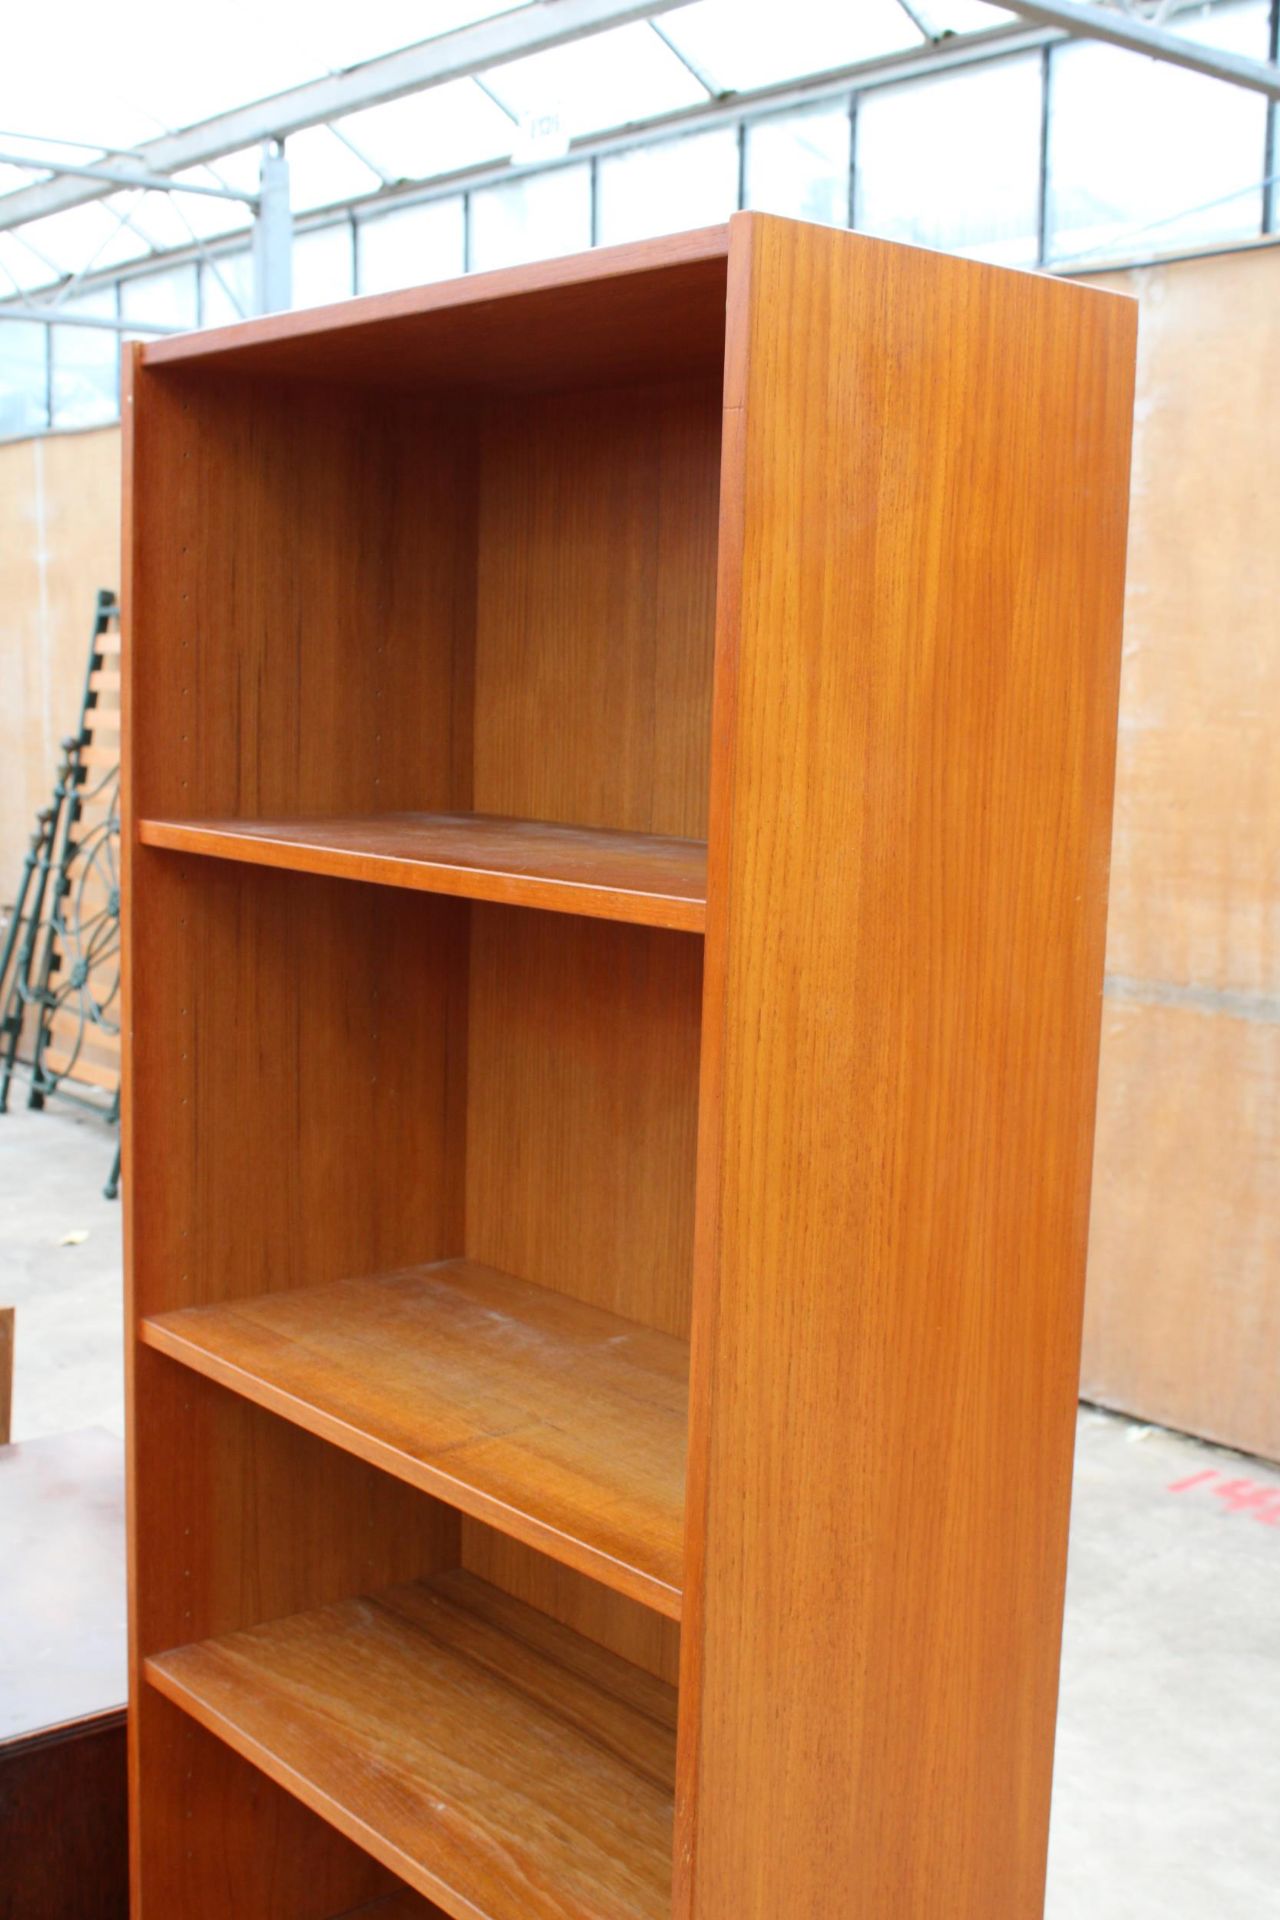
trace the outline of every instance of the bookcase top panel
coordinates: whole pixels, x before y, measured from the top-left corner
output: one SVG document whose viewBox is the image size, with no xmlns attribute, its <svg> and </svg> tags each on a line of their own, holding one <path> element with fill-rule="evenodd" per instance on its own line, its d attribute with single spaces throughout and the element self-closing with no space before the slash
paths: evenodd
<svg viewBox="0 0 1280 1920">
<path fill-rule="evenodd" d="M 169 369 L 209 375 L 260 376 L 418 390 L 536 391 L 714 369 L 723 361 L 729 228 L 725 225 L 339 303 L 329 307 L 264 316 L 223 328 L 164 338 L 137 350 L 147 372 Z"/>
</svg>

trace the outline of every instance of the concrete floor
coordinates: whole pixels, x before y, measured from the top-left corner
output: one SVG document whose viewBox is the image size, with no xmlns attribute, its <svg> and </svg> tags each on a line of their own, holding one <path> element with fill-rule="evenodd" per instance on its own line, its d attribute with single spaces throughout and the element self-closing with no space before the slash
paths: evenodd
<svg viewBox="0 0 1280 1920">
<path fill-rule="evenodd" d="M 1080 1415 L 1047 1911 L 1048 1920 L 1280 1920 L 1280 1470 L 1090 1409 Z M 115 1136 L 93 1119 L 18 1111 L 0 1118 L 0 1303 L 18 1307 L 14 1437 L 24 1439 L 92 1425 L 122 1432 L 119 1207 L 100 1198 Z"/>
</svg>

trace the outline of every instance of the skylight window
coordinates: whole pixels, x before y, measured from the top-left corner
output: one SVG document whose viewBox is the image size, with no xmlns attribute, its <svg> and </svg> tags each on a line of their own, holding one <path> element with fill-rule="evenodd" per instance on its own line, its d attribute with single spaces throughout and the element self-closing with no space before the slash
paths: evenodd
<svg viewBox="0 0 1280 1920">
<path fill-rule="evenodd" d="M 921 46 L 923 35 L 897 0 L 857 0 L 857 4 L 834 5 L 827 0 L 698 0 L 661 18 L 668 38 L 721 90 L 744 90 Z"/>
</svg>

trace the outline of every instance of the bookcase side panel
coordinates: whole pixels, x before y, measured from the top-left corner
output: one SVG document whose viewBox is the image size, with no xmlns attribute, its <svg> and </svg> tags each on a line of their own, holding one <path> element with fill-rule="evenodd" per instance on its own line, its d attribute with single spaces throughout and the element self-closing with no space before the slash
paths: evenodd
<svg viewBox="0 0 1280 1920">
<path fill-rule="evenodd" d="M 699 1176 L 676 1911 L 679 1920 L 841 1920 L 853 1913 L 917 1920 L 1031 1920 L 1042 1908 L 1089 1194 L 1118 683 L 1134 333 L 1132 304 L 1071 285 L 754 215 L 733 222 L 722 538 Z"/>
</svg>

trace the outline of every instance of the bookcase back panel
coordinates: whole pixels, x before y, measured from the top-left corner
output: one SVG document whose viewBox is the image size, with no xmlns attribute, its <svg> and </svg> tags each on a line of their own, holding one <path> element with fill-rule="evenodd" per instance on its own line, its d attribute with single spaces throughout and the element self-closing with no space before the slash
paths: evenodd
<svg viewBox="0 0 1280 1920">
<path fill-rule="evenodd" d="M 462 1236 L 467 913 L 466 903 L 135 848 L 134 855 L 132 1018 L 135 1035 L 127 1101 L 127 1120 L 148 1149 L 137 1155 L 133 1175 L 133 1307 L 143 1314 L 325 1282 L 458 1253 Z"/>
<path fill-rule="evenodd" d="M 512 400 L 484 408 L 480 430 L 475 672 L 474 805 L 479 811 L 700 838 L 706 835 L 721 419 L 719 378 L 620 391 L 578 392 Z"/>
<path fill-rule="evenodd" d="M 457 1566 L 460 1554 L 459 1516 L 452 1508 L 160 1354 L 142 1348 L 137 1355 L 140 1414 L 133 1442 L 140 1469 L 134 1521 L 134 1549 L 142 1574 L 132 1626 L 143 1657 Z"/>
<path fill-rule="evenodd" d="M 469 1257 L 668 1332 L 687 1337 L 690 1323 L 702 950 L 697 936 L 477 903 L 472 909 L 467 1117 L 466 1252 Z"/>
<path fill-rule="evenodd" d="M 134 523 L 147 529 L 133 568 L 130 639 L 138 698 L 133 706 L 134 806 L 138 815 L 243 817 L 468 806 L 470 774 L 469 683 L 474 590 L 473 431 L 459 426 L 453 413 L 363 393 L 303 385 L 287 390 L 222 378 L 142 373 L 133 456 Z"/>
<path fill-rule="evenodd" d="M 146 1756 L 146 1794 L 135 1802 L 135 1913 L 195 1920 L 338 1920 L 395 1887 L 393 1877 L 369 1856 L 151 1688 L 143 1688 L 135 1703 L 135 1743 Z"/>
<path fill-rule="evenodd" d="M 481 1578 L 672 1685 L 679 1683 L 680 1626 L 639 1602 L 609 1590 L 599 1582 L 474 1519 L 464 1516 L 461 1525 L 461 1565 Z"/>
</svg>

